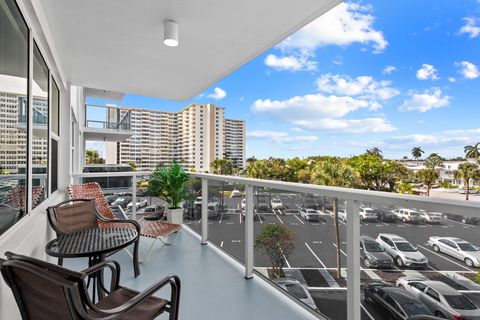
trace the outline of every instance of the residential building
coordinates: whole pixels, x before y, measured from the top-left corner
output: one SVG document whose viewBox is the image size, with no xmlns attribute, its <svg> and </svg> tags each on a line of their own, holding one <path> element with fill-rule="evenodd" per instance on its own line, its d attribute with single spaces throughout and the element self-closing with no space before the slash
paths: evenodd
<svg viewBox="0 0 480 320">
<path fill-rule="evenodd" d="M 239 170 L 244 168 L 245 152 L 245 121 L 225 119 L 224 115 L 225 109 L 212 104 L 192 104 L 177 112 L 170 112 L 133 108 L 128 108 L 131 113 L 131 121 L 130 125 L 132 133 L 127 139 L 117 142 L 108 142 L 106 149 L 106 162 L 113 164 L 125 164 L 134 163 L 137 169 L 144 171 L 152 170 L 156 165 L 169 163 L 174 159 L 180 162 L 185 168 L 200 172 L 210 172 L 210 164 L 213 160 L 222 158 L 231 159 Z M 123 106 L 119 110 L 127 110 Z"/>
</svg>

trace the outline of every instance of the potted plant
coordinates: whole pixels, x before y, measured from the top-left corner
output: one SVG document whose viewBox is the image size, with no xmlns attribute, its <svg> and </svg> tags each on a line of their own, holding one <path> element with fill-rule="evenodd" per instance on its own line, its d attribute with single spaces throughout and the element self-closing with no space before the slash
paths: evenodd
<svg viewBox="0 0 480 320">
<path fill-rule="evenodd" d="M 168 204 L 168 208 L 166 210 L 167 218 L 167 222 L 179 224 L 183 223 L 183 211 L 182 202 L 186 199 L 188 192 L 186 184 L 188 180 L 188 175 L 178 163 L 174 160 L 170 166 L 164 167 L 157 166 L 151 176 L 148 187 L 148 194 L 154 194 L 165 200 Z"/>
</svg>

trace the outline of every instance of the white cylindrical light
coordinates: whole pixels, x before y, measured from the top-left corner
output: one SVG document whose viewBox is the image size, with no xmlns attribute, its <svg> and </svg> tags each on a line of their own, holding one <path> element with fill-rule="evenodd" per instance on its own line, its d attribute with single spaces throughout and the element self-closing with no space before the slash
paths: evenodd
<svg viewBox="0 0 480 320">
<path fill-rule="evenodd" d="M 164 23 L 164 44 L 167 46 L 173 47 L 178 46 L 178 25 L 175 21 L 171 20 L 165 20 Z"/>
</svg>

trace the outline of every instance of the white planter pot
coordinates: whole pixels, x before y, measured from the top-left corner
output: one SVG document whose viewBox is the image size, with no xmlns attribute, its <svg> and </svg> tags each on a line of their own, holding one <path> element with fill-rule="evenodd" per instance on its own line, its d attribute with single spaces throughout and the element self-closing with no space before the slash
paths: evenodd
<svg viewBox="0 0 480 320">
<path fill-rule="evenodd" d="M 166 210 L 167 218 L 168 223 L 181 224 L 183 223 L 183 208 L 175 209 L 171 209 L 167 208 Z"/>
</svg>

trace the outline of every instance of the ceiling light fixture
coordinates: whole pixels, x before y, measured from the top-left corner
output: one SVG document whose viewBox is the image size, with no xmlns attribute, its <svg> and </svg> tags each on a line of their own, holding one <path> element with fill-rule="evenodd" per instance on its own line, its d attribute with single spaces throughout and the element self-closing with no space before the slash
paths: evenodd
<svg viewBox="0 0 480 320">
<path fill-rule="evenodd" d="M 164 23 L 164 41 L 163 41 L 165 45 L 170 47 L 174 47 L 178 46 L 178 25 L 175 21 L 171 20 L 165 20 Z"/>
</svg>

